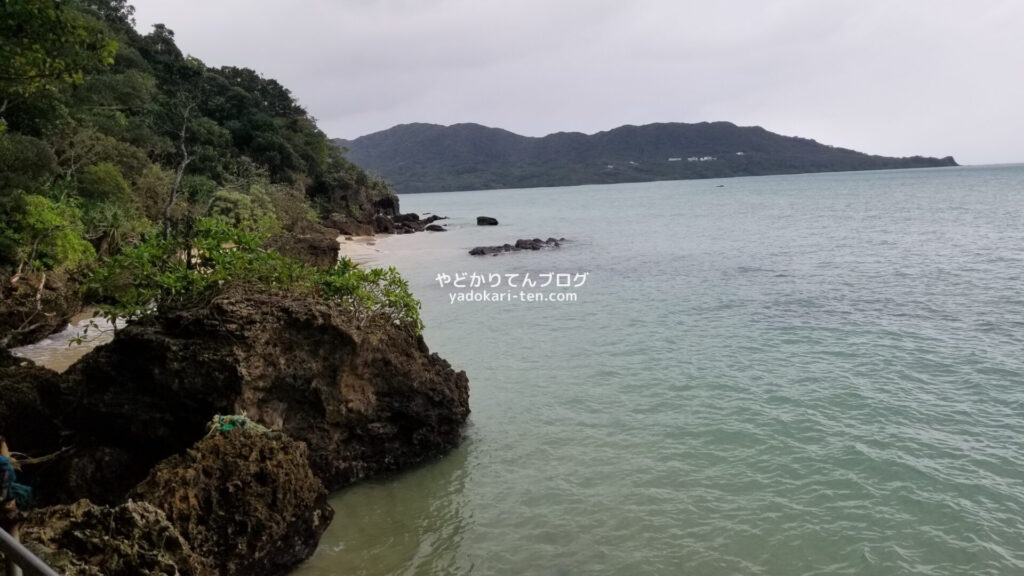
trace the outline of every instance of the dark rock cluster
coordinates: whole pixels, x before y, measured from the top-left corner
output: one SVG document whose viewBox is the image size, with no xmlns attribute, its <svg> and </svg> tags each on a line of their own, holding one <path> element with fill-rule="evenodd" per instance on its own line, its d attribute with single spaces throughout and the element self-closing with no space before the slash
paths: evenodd
<svg viewBox="0 0 1024 576">
<path fill-rule="evenodd" d="M 495 255 L 508 252 L 513 252 L 525 250 L 539 250 L 545 248 L 551 248 L 560 247 L 565 238 L 556 239 L 550 236 L 547 240 L 542 240 L 538 238 L 530 239 L 519 239 L 513 244 L 507 244 L 500 245 L 475 247 L 469 251 L 469 255 Z"/>
<path fill-rule="evenodd" d="M 0 351 L 0 431 L 17 451 L 57 455 L 44 465 L 26 466 L 18 478 L 34 487 L 41 508 L 30 513 L 24 540 L 41 549 L 60 549 L 72 574 L 153 574 L 274 575 L 284 573 L 312 554 L 333 513 L 324 500 L 328 491 L 368 477 L 402 469 L 457 446 L 469 413 L 467 377 L 428 349 L 422 337 L 391 323 L 361 324 L 347 308 L 312 299 L 235 288 L 204 307 L 159 314 L 120 329 L 111 343 L 94 350 L 61 375 Z M 271 431 L 209 429 L 217 414 L 240 414 Z M 112 540 L 104 545 L 89 526 L 109 521 Z"/>
<path fill-rule="evenodd" d="M 281 574 L 311 556 L 321 535 L 333 517 L 333 511 L 326 501 L 327 492 L 313 474 L 306 461 L 307 446 L 278 432 L 262 432 L 249 429 L 235 429 L 226 431 L 214 431 L 183 454 L 169 458 L 158 465 L 131 494 L 132 499 L 148 502 L 160 510 L 200 557 L 208 559 L 218 574 Z"/>
<path fill-rule="evenodd" d="M 150 503 L 129 501 L 114 507 L 97 506 L 85 500 L 70 504 L 50 507 L 32 512 L 22 527 L 22 540 L 28 548 L 59 573 L 68 576 L 207 576 L 217 573 L 203 556 L 196 552 L 169 521 L 163 512 Z"/>
</svg>

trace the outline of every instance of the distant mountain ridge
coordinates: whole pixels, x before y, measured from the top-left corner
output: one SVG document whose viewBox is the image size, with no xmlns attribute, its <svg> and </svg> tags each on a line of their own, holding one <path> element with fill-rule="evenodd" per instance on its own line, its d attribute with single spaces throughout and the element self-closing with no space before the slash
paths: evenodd
<svg viewBox="0 0 1024 576">
<path fill-rule="evenodd" d="M 917 156 L 902 158 L 878 156 L 822 144 L 810 139 L 775 134 L 760 127 L 741 127 L 729 122 L 662 123 L 639 126 L 628 125 L 591 135 L 575 132 L 561 132 L 542 137 L 526 137 L 505 130 L 469 123 L 446 126 L 422 123 L 405 124 L 351 140 L 334 139 L 334 144 L 348 148 L 347 158 L 390 181 L 400 193 L 594 184 L 818 172 L 954 166 L 958 165 L 952 157 L 936 158 Z"/>
</svg>

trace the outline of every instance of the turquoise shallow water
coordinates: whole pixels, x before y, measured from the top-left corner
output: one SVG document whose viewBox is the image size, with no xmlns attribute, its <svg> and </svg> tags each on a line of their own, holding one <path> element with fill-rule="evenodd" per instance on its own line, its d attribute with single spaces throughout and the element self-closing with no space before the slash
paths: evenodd
<svg viewBox="0 0 1024 576">
<path fill-rule="evenodd" d="M 337 514 L 316 555 L 296 573 L 305 576 L 336 574 L 668 574 L 728 575 L 897 574 L 1023 574 L 1024 562 L 1024 166 L 1007 166 L 813 175 L 402 196 L 403 210 L 449 214 L 449 232 L 383 239 L 381 261 L 398 266 L 423 302 L 427 343 L 470 376 L 472 413 L 465 444 L 453 454 L 396 478 L 356 486 L 332 497 Z M 453 303 L 435 276 L 459 273 L 588 273 L 576 302 Z M 557 250 L 475 258 L 465 254 L 470 247 L 536 236 L 565 236 L 572 241 Z M 498 217 L 499 227 L 475 227 L 477 214 Z"/>
</svg>

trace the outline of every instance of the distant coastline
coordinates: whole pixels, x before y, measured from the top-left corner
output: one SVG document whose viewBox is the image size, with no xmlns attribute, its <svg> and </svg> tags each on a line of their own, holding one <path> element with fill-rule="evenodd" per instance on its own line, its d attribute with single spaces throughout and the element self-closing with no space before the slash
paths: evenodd
<svg viewBox="0 0 1024 576">
<path fill-rule="evenodd" d="M 352 140 L 333 139 L 334 144 L 345 149 L 348 158 L 392 183 L 399 193 L 437 192 L 467 190 L 546 187 L 809 173 L 958 166 L 952 155 L 941 158 L 917 156 L 899 158 L 874 155 L 820 143 L 812 139 L 779 135 L 757 126 L 743 127 L 727 122 L 665 123 L 621 127 L 591 135 L 561 132 L 538 138 L 523 136 L 505 130 L 474 124 L 439 125 L 418 123 L 401 125 Z"/>
</svg>

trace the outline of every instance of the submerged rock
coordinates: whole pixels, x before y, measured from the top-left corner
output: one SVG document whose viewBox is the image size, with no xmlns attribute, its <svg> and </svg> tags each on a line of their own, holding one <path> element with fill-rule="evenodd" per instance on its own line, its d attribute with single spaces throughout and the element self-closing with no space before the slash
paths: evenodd
<svg viewBox="0 0 1024 576">
<path fill-rule="evenodd" d="M 69 576 L 209 576 L 217 573 L 201 557 L 197 556 L 175 528 L 168 521 L 163 512 L 150 504 L 142 502 L 129 502 L 113 508 L 98 506 L 83 500 L 73 504 L 40 509 L 31 511 L 22 526 L 22 541 L 28 548 L 59 573 Z"/>
<path fill-rule="evenodd" d="M 64 373 L 64 421 L 83 441 L 127 451 L 145 470 L 170 455 L 181 453 L 206 434 L 206 424 L 214 414 L 246 414 L 255 421 L 308 444 L 311 469 L 330 490 L 369 476 L 397 470 L 455 447 L 461 440 L 461 428 L 468 416 L 468 379 L 427 348 L 423 338 L 391 323 L 363 328 L 348 309 L 316 300 L 237 290 L 224 294 L 203 308 L 169 313 L 133 324 L 119 331 L 112 342 L 90 353 Z"/>
<path fill-rule="evenodd" d="M 477 224 L 481 226 L 488 225 L 498 225 L 498 220 L 492 217 L 484 216 L 477 216 Z"/>
<path fill-rule="evenodd" d="M 202 557 L 207 558 L 221 576 L 266 575 L 283 574 L 312 555 L 334 512 L 326 502 L 327 492 L 308 466 L 306 446 L 277 432 L 262 432 L 245 429 L 212 432 L 183 455 L 173 457 L 159 464 L 142 484 L 133 491 L 132 497 L 152 504 L 164 512 L 170 522 Z"/>
<path fill-rule="evenodd" d="M 442 226 L 434 224 L 429 224 L 431 225 L 427 225 L 425 229 L 428 231 L 441 232 L 446 232 L 447 230 Z"/>
</svg>

